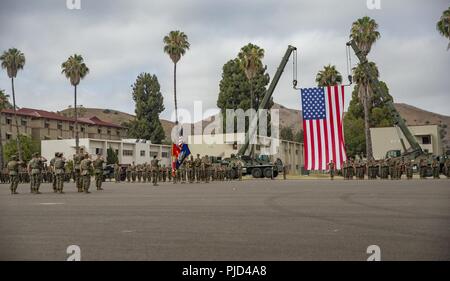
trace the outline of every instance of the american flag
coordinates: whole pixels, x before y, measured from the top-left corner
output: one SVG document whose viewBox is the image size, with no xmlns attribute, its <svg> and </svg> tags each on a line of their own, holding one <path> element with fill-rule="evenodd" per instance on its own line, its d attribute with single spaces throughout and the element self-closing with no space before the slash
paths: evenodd
<svg viewBox="0 0 450 281">
<path fill-rule="evenodd" d="M 333 159 L 336 169 L 340 169 L 343 162 L 347 160 L 344 138 L 343 129 L 344 90 L 344 86 L 337 86 L 332 86 L 313 88 L 307 88 L 301 89 L 302 108 L 303 114 L 304 146 L 304 156 L 305 168 L 308 170 L 328 170 L 328 165 Z"/>
</svg>

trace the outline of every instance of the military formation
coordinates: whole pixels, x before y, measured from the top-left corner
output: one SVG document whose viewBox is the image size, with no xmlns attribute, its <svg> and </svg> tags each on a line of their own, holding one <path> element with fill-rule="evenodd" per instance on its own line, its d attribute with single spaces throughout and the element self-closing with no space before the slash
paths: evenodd
<svg viewBox="0 0 450 281">
<path fill-rule="evenodd" d="M 376 160 L 370 160 L 366 161 L 349 159 L 348 161 L 344 161 L 340 172 L 345 180 L 360 179 L 358 180 L 366 179 L 370 180 L 379 179 L 385 179 L 398 180 L 404 178 L 409 179 L 413 179 L 413 162 L 409 159 L 402 158 L 398 159 L 388 158 L 390 159 Z M 420 178 L 425 179 L 429 176 L 429 172 L 431 169 L 431 174 L 434 179 L 439 179 L 442 172 L 447 178 L 450 178 L 450 158 L 445 159 L 443 162 L 443 169 L 441 170 L 441 162 L 436 157 L 430 163 L 424 159 L 419 160 L 417 164 L 417 170 Z M 333 180 L 336 172 L 334 161 L 329 162 L 330 179 Z"/>
<path fill-rule="evenodd" d="M 229 166 L 213 165 L 208 155 L 201 157 L 198 153 L 195 159 L 192 155 L 181 163 L 176 169 L 160 164 L 158 159 L 154 156 L 150 163 L 138 164 L 133 163 L 125 168 L 125 180 L 129 183 L 144 183 L 148 182 L 154 184 L 152 185 L 157 186 L 159 182 L 172 182 L 173 184 L 198 183 L 202 182 L 207 183 L 211 181 L 222 181 L 231 180 L 236 178 L 242 181 L 242 164 L 239 162 L 236 163 L 232 162 Z M 121 179 L 121 170 L 120 165 L 116 164 L 114 170 L 116 182 L 119 183 Z M 232 169 L 237 172 L 233 174 Z"/>
<path fill-rule="evenodd" d="M 2 171 L 1 182 L 10 184 L 11 194 L 18 194 L 17 189 L 19 183 L 30 183 L 30 192 L 34 194 L 40 194 L 40 187 L 42 183 L 51 183 L 53 188 L 54 193 L 64 193 L 64 183 L 69 182 L 72 177 L 76 185 L 78 192 L 90 193 L 89 189 L 91 184 L 91 176 L 95 175 L 95 185 L 98 190 L 102 190 L 103 174 L 103 168 L 104 160 L 101 155 L 97 155 L 96 159 L 92 160 L 92 156 L 82 150 L 73 156 L 73 169 L 70 168 L 62 153 L 56 152 L 54 156 L 47 165 L 47 160 L 38 153 L 34 153 L 31 160 L 27 163 L 18 160 L 16 155 L 12 155 L 5 169 Z"/>
</svg>

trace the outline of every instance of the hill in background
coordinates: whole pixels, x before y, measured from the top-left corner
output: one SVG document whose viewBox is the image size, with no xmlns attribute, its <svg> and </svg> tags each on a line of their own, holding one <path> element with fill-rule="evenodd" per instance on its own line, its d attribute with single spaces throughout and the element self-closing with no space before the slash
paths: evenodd
<svg viewBox="0 0 450 281">
<path fill-rule="evenodd" d="M 431 112 L 409 105 L 402 103 L 396 103 L 395 106 L 408 125 L 422 125 L 433 124 L 445 126 L 444 130 L 447 132 L 443 140 L 446 145 L 450 145 L 450 134 L 449 130 L 450 126 L 450 116 L 441 115 Z M 92 108 L 81 108 L 81 115 L 88 118 L 95 116 L 105 121 L 120 125 L 133 119 L 134 115 L 119 111 L 110 109 Z M 275 103 L 273 107 L 275 109 L 279 109 L 280 123 L 280 127 L 290 127 L 294 133 L 302 129 L 302 114 L 301 110 L 291 109 L 279 104 Z M 168 138 L 175 123 L 168 120 L 161 119 L 161 122 L 166 135 Z M 72 108 L 68 108 L 61 111 L 60 113 L 66 115 L 70 115 L 73 110 Z M 203 120 L 203 128 L 213 121 L 213 117 L 208 120 Z"/>
</svg>

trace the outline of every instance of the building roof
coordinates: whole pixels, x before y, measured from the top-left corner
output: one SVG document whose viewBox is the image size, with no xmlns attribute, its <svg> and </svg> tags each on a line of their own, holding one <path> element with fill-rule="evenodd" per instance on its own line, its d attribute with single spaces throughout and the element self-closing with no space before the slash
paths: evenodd
<svg viewBox="0 0 450 281">
<path fill-rule="evenodd" d="M 28 108 L 21 108 L 16 111 L 17 115 L 30 117 L 35 118 L 42 118 L 54 120 L 71 122 L 75 122 L 74 118 L 64 116 L 64 115 L 53 112 L 43 110 Z M 122 126 L 112 123 L 101 120 L 97 117 L 93 116 L 94 117 L 86 118 L 81 117 L 77 119 L 79 123 L 83 123 L 89 125 L 97 125 L 101 126 L 118 128 L 122 128 Z M 0 112 L 10 114 L 14 114 L 14 109 L 5 109 Z"/>
</svg>

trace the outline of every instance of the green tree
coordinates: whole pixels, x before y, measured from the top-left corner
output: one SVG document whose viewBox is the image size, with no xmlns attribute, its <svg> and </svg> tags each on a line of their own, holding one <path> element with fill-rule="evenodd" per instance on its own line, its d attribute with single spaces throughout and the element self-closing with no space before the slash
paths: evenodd
<svg viewBox="0 0 450 281">
<path fill-rule="evenodd" d="M 77 99 L 77 87 L 82 79 L 89 73 L 89 69 L 84 62 L 83 57 L 77 54 L 74 54 L 68 58 L 65 62 L 63 62 L 61 66 L 62 70 L 62 74 L 64 74 L 74 88 L 74 100 L 75 134 L 76 152 L 79 153 L 79 133 L 78 122 Z"/>
<path fill-rule="evenodd" d="M 107 150 L 107 163 L 108 165 L 118 163 L 119 160 L 118 157 L 117 153 L 110 147 Z"/>
<path fill-rule="evenodd" d="M 356 85 L 353 91 L 348 110 L 344 116 L 344 129 L 347 153 L 350 157 L 354 157 L 355 155 L 366 154 L 365 122 L 365 116 L 364 105 L 360 101 L 361 96 L 359 87 L 361 85 Z M 389 95 L 388 99 L 382 99 L 379 93 L 375 92 L 372 95 L 370 107 L 371 109 L 369 118 L 370 122 L 369 127 L 388 127 L 393 126 L 393 122 L 392 117 L 386 105 L 388 102 L 392 102 L 392 97 Z M 390 92 L 387 86 L 384 82 L 380 81 L 381 85 L 388 94 Z"/>
<path fill-rule="evenodd" d="M 304 137 L 303 130 L 300 130 L 296 132 L 294 136 L 294 141 L 301 143 L 305 142 L 304 141 Z"/>
<path fill-rule="evenodd" d="M 338 70 L 337 70 L 335 65 L 326 65 L 328 66 L 324 66 L 324 68 L 317 73 L 316 78 L 316 83 L 317 83 L 319 87 L 332 86 L 342 83 L 342 76 Z"/>
<path fill-rule="evenodd" d="M 36 152 L 40 153 L 40 145 L 39 141 L 35 141 L 29 136 L 24 135 L 20 135 L 21 148 L 23 153 L 22 155 L 23 157 L 22 161 L 28 162 L 32 157 L 32 154 Z M 4 157 L 6 161 L 9 161 L 11 155 L 17 155 L 18 152 L 17 147 L 15 140 L 9 140 L 4 146 L 3 153 L 4 151 Z"/>
<path fill-rule="evenodd" d="M 160 91 L 160 85 L 156 76 L 148 73 L 142 73 L 137 78 L 132 88 L 132 96 L 135 103 L 135 107 L 136 119 L 132 121 L 128 124 L 128 132 L 129 136 L 134 138 L 151 140 L 154 143 L 160 144 L 165 137 L 165 134 L 158 115 L 164 110 L 163 97 Z"/>
<path fill-rule="evenodd" d="M 164 37 L 163 41 L 165 45 L 164 48 L 164 52 L 168 54 L 174 64 L 174 101 L 176 121 L 176 125 L 178 125 L 177 99 L 176 86 L 176 74 L 177 64 L 180 59 L 186 52 L 190 48 L 190 44 L 187 36 L 184 32 L 177 30 L 175 31 L 171 31 L 168 35 Z"/>
<path fill-rule="evenodd" d="M 6 94 L 4 90 L 0 90 L 0 111 L 4 110 L 5 109 L 11 109 L 12 107 L 11 103 L 9 101 L 9 95 Z M 3 140 L 2 135 L 3 137 L 3 133 L 1 130 L 1 125 L 0 128 L 0 168 L 3 168 L 4 166 L 3 151 Z"/>
<path fill-rule="evenodd" d="M 18 70 L 22 70 L 25 64 L 25 56 L 22 52 L 15 48 L 11 48 L 6 51 L 0 56 L 1 66 L 4 69 L 6 69 L 8 77 L 11 79 L 11 85 L 13 100 L 13 104 L 14 116 L 17 133 L 16 143 L 19 160 L 22 160 L 22 153 L 20 139 L 19 137 L 20 133 L 17 115 L 16 108 L 15 95 L 14 78 L 16 78 Z"/>
<path fill-rule="evenodd" d="M 280 131 L 280 138 L 284 140 L 290 141 L 294 141 L 294 134 L 291 127 L 285 126 L 287 127 L 282 127 Z"/>
<path fill-rule="evenodd" d="M 225 123 L 226 119 L 226 109 L 241 109 L 245 111 L 249 109 L 252 103 L 251 101 L 250 88 L 252 88 L 253 96 L 255 100 L 255 104 L 260 100 L 262 100 L 264 95 L 266 92 L 266 88 L 269 83 L 270 79 L 269 75 L 266 72 L 266 68 L 260 68 L 253 78 L 251 83 L 247 78 L 244 71 L 241 66 L 239 59 L 236 58 L 225 63 L 222 69 L 222 78 L 219 85 L 219 93 L 217 101 L 217 105 L 221 110 L 223 117 Z M 272 97 L 269 103 L 269 109 L 272 107 L 273 103 Z M 224 129 L 226 128 L 224 123 Z"/>
<path fill-rule="evenodd" d="M 353 22 L 350 33 L 350 38 L 355 41 L 356 44 L 365 56 L 370 52 L 372 45 L 380 38 L 380 34 L 377 30 L 379 25 L 374 20 L 366 16 Z M 364 105 L 365 115 L 365 119 L 366 151 L 367 159 L 373 159 L 372 144 L 369 125 L 370 123 L 369 117 L 370 105 L 370 91 L 367 77 L 362 72 L 361 66 L 358 65 L 354 70 L 354 81 L 360 86 L 362 99 L 360 99 Z"/>
<path fill-rule="evenodd" d="M 439 33 L 446 38 L 450 40 L 450 6 L 447 10 L 443 11 L 443 13 L 440 18 L 441 19 L 437 22 L 436 27 Z M 449 50 L 450 48 L 450 41 L 446 49 Z"/>
</svg>

